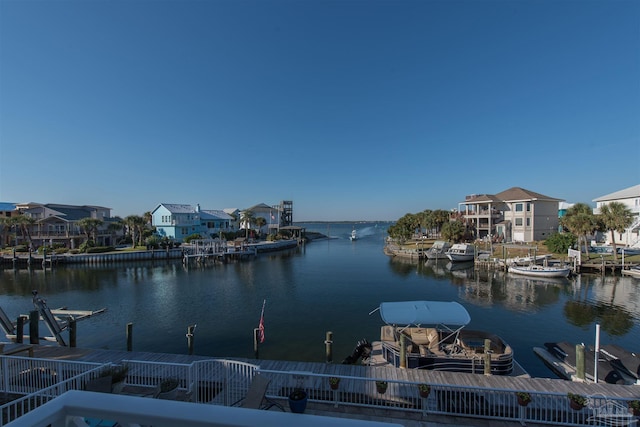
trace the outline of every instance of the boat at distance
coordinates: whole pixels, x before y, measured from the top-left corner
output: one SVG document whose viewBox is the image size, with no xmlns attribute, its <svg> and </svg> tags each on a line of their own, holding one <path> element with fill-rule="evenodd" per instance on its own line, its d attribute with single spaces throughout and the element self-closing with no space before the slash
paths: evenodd
<svg viewBox="0 0 640 427">
<path fill-rule="evenodd" d="M 601 347 L 598 354 L 598 367 L 597 371 L 598 381 L 613 384 L 640 385 L 640 355 L 616 345 L 609 344 Z M 534 347 L 533 351 L 555 374 L 564 379 L 580 381 L 576 378 L 576 346 L 567 342 L 550 342 L 544 344 L 544 347 Z M 584 351 L 585 371 L 585 379 L 590 382 L 594 382 L 595 360 L 595 349 L 591 346 L 587 346 Z"/>
<path fill-rule="evenodd" d="M 496 335 L 481 331 L 468 330 L 464 327 L 470 323 L 470 315 L 462 305 L 456 302 L 430 301 L 405 301 L 401 302 L 384 302 L 370 314 L 378 310 L 385 325 L 381 327 L 380 341 L 373 342 L 368 364 L 374 366 L 388 366 L 401 367 L 401 357 L 405 357 L 404 366 L 410 369 L 423 369 L 480 374 L 484 373 L 486 360 L 489 359 L 490 374 L 497 375 L 528 376 L 522 367 L 514 361 L 512 348 Z"/>
<path fill-rule="evenodd" d="M 555 267 L 534 265 L 524 266 L 519 266 L 513 265 L 508 268 L 508 272 L 513 274 L 522 275 L 533 277 L 552 278 L 564 277 L 568 277 L 571 272 L 571 269 L 567 267 Z"/>
<path fill-rule="evenodd" d="M 353 241 L 357 240 L 357 236 L 356 231 L 357 230 L 353 229 L 350 236 L 349 237 L 351 241 Z"/>
<path fill-rule="evenodd" d="M 452 245 L 450 249 L 446 253 L 446 257 L 453 262 L 458 262 L 469 261 L 474 260 L 475 252 L 475 246 L 471 244 L 466 244 L 456 244 Z"/>
<path fill-rule="evenodd" d="M 446 253 L 451 247 L 451 243 L 444 241 L 435 241 L 430 249 L 425 252 L 426 259 L 447 259 Z"/>
</svg>

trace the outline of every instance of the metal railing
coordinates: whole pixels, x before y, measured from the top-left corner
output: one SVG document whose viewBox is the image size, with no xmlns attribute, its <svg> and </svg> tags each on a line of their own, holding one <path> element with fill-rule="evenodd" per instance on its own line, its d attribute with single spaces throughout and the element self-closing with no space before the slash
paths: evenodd
<svg viewBox="0 0 640 427">
<path fill-rule="evenodd" d="M 32 410 L 70 390 L 82 390 L 87 381 L 98 377 L 105 365 L 96 363 L 41 359 L 7 356 L 1 356 L 0 361 L 0 375 L 2 392 L 7 396 L 16 396 L 16 398 L 0 406 L 0 426 L 12 421 Z"/>
<path fill-rule="evenodd" d="M 156 387 L 162 379 L 176 377 L 188 401 L 229 407 L 245 396 L 256 373 L 269 377 L 270 381 L 266 394 L 268 398 L 284 403 L 295 389 L 305 390 L 310 402 L 336 407 L 358 407 L 384 409 L 398 414 L 409 413 L 455 416 L 483 419 L 576 426 L 600 424 L 633 425 L 637 420 L 628 412 L 628 400 L 604 396 L 588 396 L 588 402 L 583 408 L 573 409 L 565 393 L 524 390 L 532 398 L 526 406 L 520 406 L 515 390 L 439 384 L 430 384 L 429 396 L 421 396 L 418 382 L 380 378 L 322 374 L 310 372 L 267 370 L 249 363 L 219 359 L 213 359 L 184 364 L 127 360 L 123 361 L 129 368 L 125 385 L 147 387 Z M 105 365 L 89 363 L 13 357 L 2 357 L 0 365 L 3 392 L 25 395 L 2 406 L 0 426 L 69 390 L 82 390 L 87 380 L 97 377 Z M 337 389 L 332 388 L 329 378 L 339 378 Z"/>
<path fill-rule="evenodd" d="M 272 399 L 285 398 L 296 388 L 303 388 L 307 393 L 310 402 L 333 404 L 334 407 L 349 406 L 380 408 L 394 411 L 420 413 L 424 416 L 428 414 L 508 421 L 580 426 L 611 422 L 621 425 L 631 425 L 637 421 L 628 413 L 628 400 L 611 398 L 603 396 L 589 396 L 587 405 L 580 409 L 572 409 L 567 394 L 551 392 L 527 391 L 531 397 L 531 402 L 526 406 L 520 406 L 515 390 L 509 389 L 496 389 L 467 386 L 439 385 L 431 384 L 428 397 L 421 397 L 419 389 L 420 383 L 380 378 L 367 378 L 286 371 L 259 370 L 260 374 L 268 375 L 271 379 L 267 396 Z M 339 378 L 338 390 L 332 390 L 329 381 L 330 377 Z M 386 383 L 385 391 L 378 389 L 380 383 Z"/>
</svg>

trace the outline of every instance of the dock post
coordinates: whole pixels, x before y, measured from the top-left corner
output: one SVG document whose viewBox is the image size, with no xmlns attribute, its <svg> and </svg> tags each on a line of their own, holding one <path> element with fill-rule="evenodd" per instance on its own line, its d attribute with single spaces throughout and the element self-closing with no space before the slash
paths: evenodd
<svg viewBox="0 0 640 427">
<path fill-rule="evenodd" d="M 259 328 L 254 328 L 253 335 L 254 353 L 255 359 L 259 359 Z"/>
<path fill-rule="evenodd" d="M 24 331 L 24 323 L 25 319 L 22 315 L 17 318 L 16 327 L 16 343 L 20 344 L 23 343 Z"/>
<path fill-rule="evenodd" d="M 484 342 L 484 375 L 491 375 L 491 340 L 489 339 L 485 339 Z"/>
<path fill-rule="evenodd" d="M 133 343 L 133 335 L 132 337 L 133 329 L 133 323 L 129 322 L 131 323 L 127 323 L 126 328 L 126 333 L 127 351 L 130 352 L 132 351 Z"/>
<path fill-rule="evenodd" d="M 39 319 L 40 315 L 38 310 L 31 310 L 29 316 L 29 324 L 30 344 L 39 344 Z"/>
<path fill-rule="evenodd" d="M 77 323 L 75 319 L 70 318 L 69 321 L 69 346 L 73 348 L 75 348 L 77 344 Z"/>
<path fill-rule="evenodd" d="M 196 326 L 196 324 L 188 326 L 186 337 L 187 335 L 188 347 L 188 355 L 193 355 L 194 349 L 194 333 Z"/>
<path fill-rule="evenodd" d="M 406 368 L 406 347 L 405 336 L 404 334 L 400 334 L 400 362 L 399 367 L 402 368 Z"/>
<path fill-rule="evenodd" d="M 585 379 L 585 348 L 584 344 L 576 344 L 576 376 L 579 380 L 584 381 Z"/>
<path fill-rule="evenodd" d="M 332 331 L 327 331 L 326 334 L 325 344 L 326 358 L 326 363 L 332 363 L 332 353 L 333 335 Z"/>
</svg>

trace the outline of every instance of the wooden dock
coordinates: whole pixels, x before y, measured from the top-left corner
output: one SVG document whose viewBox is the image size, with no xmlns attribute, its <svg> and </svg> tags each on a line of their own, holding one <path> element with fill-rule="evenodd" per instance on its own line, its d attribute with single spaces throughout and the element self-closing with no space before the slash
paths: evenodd
<svg viewBox="0 0 640 427">
<path fill-rule="evenodd" d="M 585 395 L 594 395 L 599 394 L 614 398 L 637 399 L 640 392 L 640 387 L 601 383 L 596 384 L 573 382 L 559 379 L 498 376 L 487 376 L 480 374 L 469 374 L 449 372 L 354 365 L 288 361 L 225 358 L 259 365 L 261 370 L 297 372 L 308 372 L 327 375 L 347 376 L 427 383 L 434 385 L 444 385 L 512 390 L 517 391 L 525 390 L 532 392 L 552 392 L 564 394 L 569 392 Z M 212 357 L 193 355 L 143 352 L 133 352 L 97 349 L 72 348 L 47 345 L 33 345 L 35 358 L 74 360 L 103 363 L 119 363 L 123 360 L 136 360 L 154 362 L 189 364 L 196 361 L 212 359 Z"/>
</svg>

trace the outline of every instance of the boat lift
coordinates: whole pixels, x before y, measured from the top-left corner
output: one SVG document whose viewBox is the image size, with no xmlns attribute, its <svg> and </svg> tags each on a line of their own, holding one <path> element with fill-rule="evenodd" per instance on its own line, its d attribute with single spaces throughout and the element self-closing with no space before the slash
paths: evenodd
<svg viewBox="0 0 640 427">
<path fill-rule="evenodd" d="M 47 305 L 46 300 L 38 296 L 38 291 L 32 291 L 33 297 L 33 303 L 39 314 L 39 319 L 44 321 L 52 336 L 42 338 L 48 341 L 55 341 L 62 346 L 67 346 L 62 334 L 65 330 L 69 329 L 69 325 L 73 322 L 80 321 L 105 312 L 107 308 L 103 308 L 96 311 L 78 310 L 69 310 L 65 307 L 57 309 L 50 309 Z M 4 330 L 7 338 L 15 341 L 17 332 L 15 323 L 11 321 L 4 311 L 0 307 L 0 325 Z M 26 323 L 28 322 L 28 316 L 22 315 L 27 318 Z"/>
</svg>

